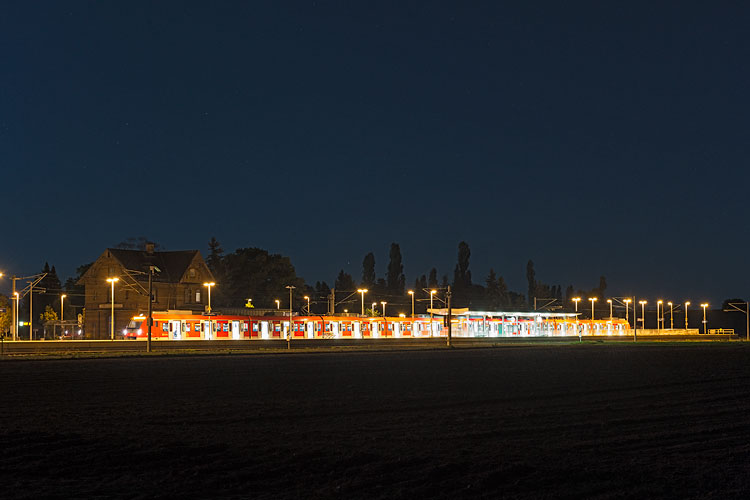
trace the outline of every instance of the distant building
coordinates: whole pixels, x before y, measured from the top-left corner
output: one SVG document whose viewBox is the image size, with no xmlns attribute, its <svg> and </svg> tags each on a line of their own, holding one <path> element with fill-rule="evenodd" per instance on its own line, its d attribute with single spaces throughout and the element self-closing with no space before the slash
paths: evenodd
<svg viewBox="0 0 750 500">
<path fill-rule="evenodd" d="M 198 250 L 176 251 L 154 251 L 154 244 L 148 244 L 145 251 L 107 248 L 77 282 L 85 287 L 85 312 L 84 337 L 92 339 L 110 339 L 111 285 L 105 280 L 113 276 L 120 280 L 115 283 L 114 302 L 115 312 L 114 321 L 116 339 L 134 316 L 146 313 L 148 306 L 148 272 L 150 266 L 155 266 L 160 270 L 153 275 L 153 310 L 165 311 L 177 309 L 202 313 L 208 304 L 205 282 L 213 282 L 214 278 Z"/>
</svg>

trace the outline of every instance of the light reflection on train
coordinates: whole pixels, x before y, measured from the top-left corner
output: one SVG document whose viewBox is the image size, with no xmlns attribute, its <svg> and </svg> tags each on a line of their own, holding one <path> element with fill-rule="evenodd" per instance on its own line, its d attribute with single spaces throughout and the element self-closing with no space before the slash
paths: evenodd
<svg viewBox="0 0 750 500">
<path fill-rule="evenodd" d="M 494 316 L 466 314 L 452 317 L 452 335 L 456 337 L 541 337 L 564 336 L 608 336 L 629 334 L 629 324 L 622 318 L 595 320 L 576 319 L 574 315 L 540 315 L 533 313 L 517 313 L 510 315 Z M 153 316 L 152 339 L 184 340 L 189 339 L 204 340 L 221 339 L 225 340 L 286 339 L 289 332 L 289 316 L 258 316 L 198 315 L 180 312 L 155 312 Z M 292 316 L 291 339 L 352 338 L 422 338 L 446 336 L 448 328 L 444 318 L 436 316 L 400 317 L 314 316 Z M 140 316 L 134 318 L 122 333 L 124 338 L 143 339 L 147 337 L 146 317 Z"/>
</svg>

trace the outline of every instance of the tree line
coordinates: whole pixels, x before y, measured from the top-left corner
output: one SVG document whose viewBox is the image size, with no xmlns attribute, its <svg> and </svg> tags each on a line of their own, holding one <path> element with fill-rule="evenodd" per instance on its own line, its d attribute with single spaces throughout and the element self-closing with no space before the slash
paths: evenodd
<svg viewBox="0 0 750 500">
<path fill-rule="evenodd" d="M 282 308 L 288 308 L 288 284 L 295 287 L 293 309 L 306 311 L 308 296 L 311 313 L 320 314 L 331 312 L 360 312 L 361 296 L 358 290 L 366 289 L 365 304 L 368 314 L 382 314 L 381 302 L 386 302 L 388 315 L 411 312 L 411 297 L 408 293 L 403 258 L 399 244 L 394 242 L 390 246 L 385 276 L 377 276 L 375 253 L 368 252 L 362 260 L 361 275 L 356 278 L 341 268 L 331 285 L 324 280 L 309 284 L 297 274 L 289 258 L 257 248 L 241 248 L 226 254 L 215 237 L 209 241 L 206 261 L 218 284 L 212 293 L 217 307 L 239 306 L 251 299 L 254 307 L 273 308 L 279 299 Z M 458 243 L 456 264 L 451 279 L 447 273 L 440 276 L 436 267 L 416 278 L 409 289 L 415 292 L 415 313 L 426 313 L 429 303 L 430 290 L 436 290 L 433 300 L 434 308 L 444 307 L 445 292 L 451 287 L 453 308 L 467 307 L 474 310 L 532 310 L 535 306 L 567 310 L 572 307 L 571 298 L 576 296 L 604 298 L 607 285 L 604 275 L 600 278 L 598 286 L 590 289 L 577 289 L 570 285 L 563 290 L 561 285 L 550 285 L 537 279 L 533 261 L 528 261 L 526 271 L 528 286 L 526 293 L 510 290 L 504 278 L 492 268 L 486 277 L 478 283 L 473 281 L 470 266 L 471 251 L 467 242 Z"/>
<path fill-rule="evenodd" d="M 309 284 L 297 274 L 290 258 L 255 247 L 239 248 L 227 254 L 217 239 L 213 236 L 208 243 L 206 262 L 218 284 L 212 291 L 213 308 L 251 306 L 261 308 L 274 308 L 278 299 L 281 310 L 289 307 L 287 286 L 295 286 L 292 306 L 295 311 L 306 311 L 309 297 L 310 313 L 325 314 L 331 311 L 358 313 L 361 307 L 360 289 L 368 289 L 364 297 L 367 314 L 382 314 L 381 302 L 387 302 L 388 315 L 411 313 L 411 296 L 406 293 L 409 289 L 414 291 L 416 314 L 426 313 L 430 303 L 430 290 L 437 290 L 432 300 L 435 308 L 445 307 L 445 293 L 450 285 L 452 293 L 452 308 L 468 307 L 473 310 L 496 310 L 523 311 L 533 309 L 535 297 L 538 309 L 544 306 L 567 310 L 572 308 L 571 298 L 575 296 L 603 298 L 607 287 L 606 278 L 602 276 L 597 287 L 584 290 L 568 285 L 564 291 L 560 285 L 550 285 L 537 279 L 533 261 L 529 260 L 526 269 L 528 287 L 525 293 L 509 289 L 504 278 L 493 269 L 478 283 L 473 280 L 470 266 L 471 250 L 465 241 L 458 243 L 456 264 L 451 277 L 447 274 L 440 275 L 435 267 L 416 278 L 408 289 L 400 245 L 394 242 L 390 246 L 385 276 L 377 276 L 375 253 L 369 252 L 363 258 L 360 276 L 355 277 L 341 269 L 330 286 L 325 280 Z M 61 282 L 54 265 L 45 262 L 39 272 L 46 275 L 36 287 L 34 302 L 34 317 L 35 329 L 59 318 L 60 312 L 60 294 L 66 294 L 64 318 L 71 321 L 82 313 L 85 300 L 83 287 L 76 284 L 92 263 L 83 264 L 76 269 L 76 275 Z M 0 295 L 0 332 L 6 332 L 10 329 L 11 305 L 9 297 Z M 146 237 L 127 238 L 113 247 L 145 250 Z M 26 322 L 29 317 L 28 295 L 20 303 L 19 319 Z M 156 243 L 158 251 L 164 248 Z"/>
</svg>

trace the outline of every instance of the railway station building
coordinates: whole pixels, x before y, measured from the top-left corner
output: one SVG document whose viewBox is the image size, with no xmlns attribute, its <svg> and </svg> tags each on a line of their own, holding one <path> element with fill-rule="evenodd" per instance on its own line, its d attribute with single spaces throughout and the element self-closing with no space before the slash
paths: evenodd
<svg viewBox="0 0 750 500">
<path fill-rule="evenodd" d="M 148 273 L 151 266 L 159 270 L 153 274 L 153 309 L 165 311 L 177 309 L 201 314 L 205 311 L 208 301 L 203 283 L 215 281 L 199 250 L 171 251 L 154 251 L 154 244 L 147 244 L 146 250 L 130 250 L 107 248 L 77 282 L 85 287 L 85 316 L 82 337 L 89 339 L 109 339 L 111 334 L 112 285 L 107 278 L 117 278 L 114 288 L 114 318 L 115 336 L 124 329 L 134 316 L 145 313 L 148 308 Z"/>
</svg>

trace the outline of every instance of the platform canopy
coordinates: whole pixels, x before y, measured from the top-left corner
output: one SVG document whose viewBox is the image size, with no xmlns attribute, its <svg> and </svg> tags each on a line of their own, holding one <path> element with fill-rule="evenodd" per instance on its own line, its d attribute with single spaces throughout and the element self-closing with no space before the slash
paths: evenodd
<svg viewBox="0 0 750 500">
<path fill-rule="evenodd" d="M 581 313 L 550 312 L 546 311 L 518 312 L 519 311 L 473 311 L 466 308 L 452 308 L 450 313 L 454 316 L 477 317 L 505 317 L 512 316 L 516 317 L 537 318 L 552 319 L 557 318 L 561 319 L 574 318 Z M 441 316 L 447 316 L 448 312 L 447 308 L 439 308 L 429 309 L 426 312 Z"/>
</svg>

